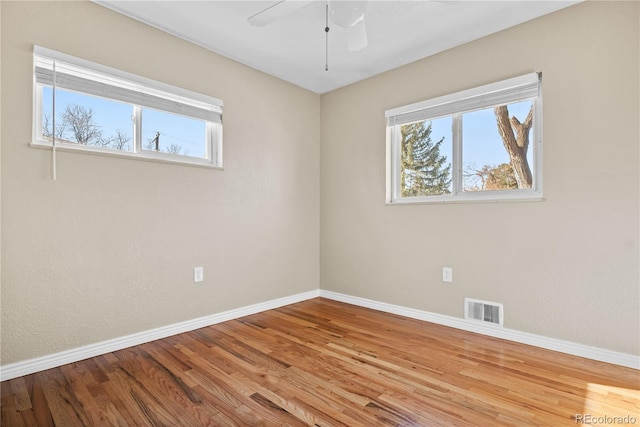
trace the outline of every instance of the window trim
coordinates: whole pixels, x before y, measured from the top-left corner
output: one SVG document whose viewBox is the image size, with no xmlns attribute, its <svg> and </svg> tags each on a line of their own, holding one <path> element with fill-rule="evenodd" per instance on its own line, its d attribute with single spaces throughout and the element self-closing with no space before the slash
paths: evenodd
<svg viewBox="0 0 640 427">
<path fill-rule="evenodd" d="M 55 150 L 168 163 L 223 169 L 222 121 L 223 103 L 220 99 L 171 85 L 82 59 L 46 48 L 34 44 L 33 59 L 33 105 L 32 148 L 54 149 L 54 142 L 42 138 L 39 134 L 42 129 L 42 89 L 52 77 L 52 72 L 46 69 L 49 63 L 61 66 L 68 72 L 66 83 L 60 85 L 56 83 L 56 88 L 128 104 L 133 107 L 133 128 L 132 151 L 111 150 L 100 147 L 71 143 L 55 140 Z M 143 150 L 141 136 L 141 108 L 151 108 L 171 114 L 180 115 L 204 121 L 206 126 L 205 158 Z M 109 88 L 118 91 L 116 95 L 109 97 Z M 83 87 L 89 90 L 78 90 Z M 139 102 L 134 102 L 137 96 Z"/>
<path fill-rule="evenodd" d="M 385 111 L 387 122 L 386 131 L 386 204 L 445 203 L 528 201 L 543 201 L 542 186 L 542 73 L 531 73 L 525 75 L 410 104 Z M 532 168 L 533 180 L 531 189 L 476 191 L 462 191 L 463 166 L 462 161 L 462 115 L 469 112 L 531 99 L 533 103 L 533 116 L 534 121 L 530 146 L 533 162 Z M 400 129 L 402 124 L 425 120 L 436 119 L 443 117 L 452 117 L 452 194 L 415 197 L 402 197 L 400 186 Z"/>
</svg>

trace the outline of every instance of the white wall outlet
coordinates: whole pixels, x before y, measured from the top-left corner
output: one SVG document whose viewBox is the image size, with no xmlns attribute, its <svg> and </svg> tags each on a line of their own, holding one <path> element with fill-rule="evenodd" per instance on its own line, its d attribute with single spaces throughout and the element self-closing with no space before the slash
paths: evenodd
<svg viewBox="0 0 640 427">
<path fill-rule="evenodd" d="M 203 267 L 194 267 L 194 283 L 201 282 L 204 280 L 204 274 Z"/>
<path fill-rule="evenodd" d="M 453 278 L 452 277 L 453 272 L 451 267 L 443 267 L 442 272 L 442 281 L 451 283 Z"/>
</svg>

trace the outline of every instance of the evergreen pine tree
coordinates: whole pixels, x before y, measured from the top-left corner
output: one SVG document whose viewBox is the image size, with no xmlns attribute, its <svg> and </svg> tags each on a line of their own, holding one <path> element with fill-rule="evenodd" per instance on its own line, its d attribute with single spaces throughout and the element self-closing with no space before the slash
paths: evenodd
<svg viewBox="0 0 640 427">
<path fill-rule="evenodd" d="M 447 157 L 440 154 L 440 147 L 445 137 L 434 143 L 431 139 L 431 124 L 426 125 L 426 122 L 418 122 L 401 126 L 402 143 L 401 148 L 401 191 L 403 197 L 411 197 L 433 195 L 450 194 L 450 181 L 451 165 L 447 161 Z"/>
</svg>

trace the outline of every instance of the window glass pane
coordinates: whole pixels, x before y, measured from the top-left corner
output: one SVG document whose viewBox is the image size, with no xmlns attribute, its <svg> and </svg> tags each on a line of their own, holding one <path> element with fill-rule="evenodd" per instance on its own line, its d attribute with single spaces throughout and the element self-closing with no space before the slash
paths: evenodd
<svg viewBox="0 0 640 427">
<path fill-rule="evenodd" d="M 133 109 L 131 105 L 101 98 L 60 89 L 56 89 L 56 110 L 55 131 L 56 141 L 79 144 L 123 151 L 133 151 L 133 125 L 131 120 Z M 53 130 L 52 103 L 53 89 L 44 85 L 42 89 L 42 137 L 47 140 L 51 140 Z"/>
<path fill-rule="evenodd" d="M 529 129 L 523 131 L 524 137 L 520 136 L 520 141 L 527 141 L 522 148 L 517 142 L 519 136 L 515 126 L 508 122 L 514 117 L 521 124 L 528 124 L 527 117 L 532 110 L 533 102 L 529 100 L 498 107 L 503 109 L 500 113 L 497 108 L 489 108 L 462 114 L 462 121 L 463 191 L 482 191 L 505 190 L 524 188 L 531 188 L 532 180 L 531 170 L 533 169 L 532 156 L 532 148 L 528 146 L 533 126 L 529 125 Z M 498 124 L 500 120 L 504 125 L 505 136 L 503 138 Z M 511 146 L 512 156 L 508 152 L 506 146 Z"/>
<path fill-rule="evenodd" d="M 448 194 L 452 192 L 451 168 L 452 160 L 452 117 L 446 117 L 437 119 L 406 124 L 401 126 L 401 156 L 400 175 L 401 183 L 400 188 L 402 197 L 413 197 Z"/>
<path fill-rule="evenodd" d="M 143 150 L 152 151 L 156 151 L 178 155 L 202 158 L 207 158 L 207 147 L 206 122 L 204 121 L 150 109 L 142 109 L 142 146 Z"/>
</svg>

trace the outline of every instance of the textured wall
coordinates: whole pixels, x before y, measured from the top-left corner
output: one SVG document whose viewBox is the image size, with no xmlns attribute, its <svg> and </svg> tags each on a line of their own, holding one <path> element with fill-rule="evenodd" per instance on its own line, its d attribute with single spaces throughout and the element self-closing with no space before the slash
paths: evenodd
<svg viewBox="0 0 640 427">
<path fill-rule="evenodd" d="M 319 288 L 319 137 L 320 97 L 107 10 L 89 2 L 2 2 L 2 302 L 2 364 L 11 363 L 264 301 Z M 39 45 L 224 100 L 224 171 L 73 153 L 58 152 L 58 181 L 50 180 L 50 151 L 30 148 L 32 115 L 32 44 Z M 205 283 L 193 284 L 194 266 L 205 266 Z"/>
<path fill-rule="evenodd" d="M 580 4 L 322 96 L 321 161 L 321 288 L 462 318 L 464 296 L 504 303 L 505 327 L 637 355 L 640 351 L 639 241 L 639 2 L 591 2 Z M 544 127 L 544 201 L 529 203 L 481 203 L 399 206 L 385 206 L 385 110 L 534 71 L 543 71 Z M 441 283 L 441 267 L 453 266 L 454 284 Z"/>
<path fill-rule="evenodd" d="M 89 3 L 43 2 L 1 2 L 1 180 L 1 364 L 7 364 L 316 288 L 326 289 L 460 317 L 465 296 L 505 303 L 505 327 L 639 355 L 639 201 L 638 2 L 585 3 L 320 97 L 250 69 Z M 532 71 L 544 71 L 544 202 L 534 203 L 384 206 L 384 110 Z M 225 171 L 219 171 L 70 153 L 58 153 L 58 182 L 50 181 L 50 151 L 28 148 L 31 137 L 31 45 L 37 44 L 225 100 Z M 454 267 L 454 285 L 440 283 L 441 266 Z M 205 266 L 205 284 L 192 284 L 192 267 Z"/>
</svg>

